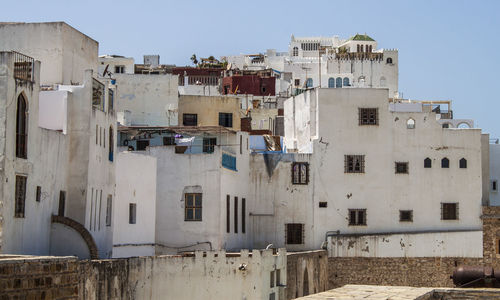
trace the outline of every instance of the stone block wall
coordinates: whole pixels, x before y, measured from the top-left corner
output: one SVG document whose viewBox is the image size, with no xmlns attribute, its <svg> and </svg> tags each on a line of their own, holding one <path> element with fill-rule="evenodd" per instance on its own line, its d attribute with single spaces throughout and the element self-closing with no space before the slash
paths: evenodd
<svg viewBox="0 0 500 300">
<path fill-rule="evenodd" d="M 79 261 L 74 257 L 41 257 L 0 255 L 0 299 L 78 299 L 78 294 L 80 278 L 79 273 Z"/>
<path fill-rule="evenodd" d="M 317 250 L 315 251 L 310 251 L 290 253 L 287 254 L 287 276 L 286 299 L 292 299 L 306 295 L 318 293 L 327 290 L 328 286 L 328 258 L 326 250 Z"/>
</svg>

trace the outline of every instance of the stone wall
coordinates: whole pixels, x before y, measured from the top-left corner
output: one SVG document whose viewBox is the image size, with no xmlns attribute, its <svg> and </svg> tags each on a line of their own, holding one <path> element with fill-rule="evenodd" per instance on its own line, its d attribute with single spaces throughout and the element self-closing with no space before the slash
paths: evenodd
<svg viewBox="0 0 500 300">
<path fill-rule="evenodd" d="M 483 209 L 483 215 L 481 216 L 483 223 L 483 256 L 485 263 L 494 267 L 495 268 L 500 268 L 500 253 L 499 249 L 500 243 L 500 207 L 492 207 L 485 206 Z"/>
<path fill-rule="evenodd" d="M 324 250 L 318 250 L 316 251 L 310 251 L 290 253 L 287 254 L 287 276 L 286 299 L 293 299 L 299 297 L 324 291 L 328 288 L 328 263 L 327 252 Z"/>
<path fill-rule="evenodd" d="M 79 284 L 80 280 L 79 271 L 80 262 L 74 257 L 41 257 L 0 255 L 0 299 L 78 299 Z"/>
</svg>

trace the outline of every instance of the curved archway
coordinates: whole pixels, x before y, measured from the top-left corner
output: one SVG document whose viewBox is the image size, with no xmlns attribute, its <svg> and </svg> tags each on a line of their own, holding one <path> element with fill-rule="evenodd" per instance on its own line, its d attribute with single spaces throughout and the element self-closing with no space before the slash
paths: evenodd
<svg viewBox="0 0 500 300">
<path fill-rule="evenodd" d="M 393 62 L 392 57 L 391 59 L 390 57 L 386 59 L 386 63 L 388 64 L 392 64 Z"/>
<path fill-rule="evenodd" d="M 410 117 L 407 121 L 407 129 L 414 129 L 415 127 L 415 120 L 411 118 Z"/>
<path fill-rule="evenodd" d="M 343 80 L 343 86 L 350 86 L 349 79 L 350 78 L 345 77 Z"/>
<path fill-rule="evenodd" d="M 343 78 L 340 77 L 336 78 L 336 88 L 342 88 L 342 79 Z"/>
<path fill-rule="evenodd" d="M 51 219 L 52 223 L 59 223 L 67 226 L 73 229 L 81 235 L 88 247 L 90 254 L 91 259 L 98 259 L 98 249 L 96 244 L 91 234 L 83 225 L 76 221 L 67 217 L 62 216 L 58 215 L 52 215 Z"/>
<path fill-rule="evenodd" d="M 457 127 L 458 128 L 463 129 L 467 129 L 471 128 L 470 124 L 469 124 L 465 122 L 462 122 L 458 124 Z"/>
<path fill-rule="evenodd" d="M 21 93 L 17 99 L 16 124 L 16 157 L 26 159 L 27 157 L 28 120 L 28 105 L 25 96 Z"/>
<path fill-rule="evenodd" d="M 303 278 L 303 295 L 301 296 L 305 296 L 309 295 L 309 288 L 308 273 L 307 266 L 304 271 Z"/>
</svg>

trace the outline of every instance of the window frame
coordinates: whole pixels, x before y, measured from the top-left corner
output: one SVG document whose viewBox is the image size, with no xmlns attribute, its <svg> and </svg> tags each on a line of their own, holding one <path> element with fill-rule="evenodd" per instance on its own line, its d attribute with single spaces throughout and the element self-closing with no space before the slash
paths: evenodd
<svg viewBox="0 0 500 300">
<path fill-rule="evenodd" d="M 183 126 L 198 126 L 197 118 L 198 114 L 188 113 L 183 113 Z M 190 119 L 191 118 L 193 119 Z"/>
<path fill-rule="evenodd" d="M 409 174 L 409 162 L 395 162 L 395 174 Z"/>
<path fill-rule="evenodd" d="M 457 202 L 441 202 L 441 220 L 448 221 L 446 220 L 451 220 L 451 221 L 455 220 L 459 220 L 459 203 Z M 447 215 L 450 213 L 451 209 L 452 208 L 447 208 L 445 207 L 450 206 L 453 205 L 455 206 L 453 216 L 451 215 Z"/>
<path fill-rule="evenodd" d="M 300 245 L 304 244 L 305 236 L 305 227 L 303 223 L 286 223 L 285 226 L 285 244 L 290 245 Z M 290 234 L 290 232 L 293 232 L 293 235 Z"/>
<path fill-rule="evenodd" d="M 233 126 L 233 113 L 231 113 L 219 112 L 219 126 L 227 127 L 232 128 Z"/>
<path fill-rule="evenodd" d="M 427 156 L 424 160 L 424 168 L 432 168 L 432 159 L 431 159 L 428 157 Z"/>
<path fill-rule="evenodd" d="M 297 185 L 308 185 L 309 181 L 309 163 L 305 162 L 293 162 L 291 172 L 292 170 L 291 178 L 292 176 L 292 184 Z M 296 166 L 298 169 L 297 177 L 296 178 L 295 170 Z M 302 166 L 305 166 L 305 174 L 303 174 L 304 170 L 303 170 Z M 303 180 L 305 177 L 305 181 Z"/>
<path fill-rule="evenodd" d="M 22 93 L 17 97 L 16 118 L 16 137 L 15 152 L 16 158 L 27 159 L 28 145 L 28 110 L 29 110 L 28 106 L 28 102 Z"/>
<path fill-rule="evenodd" d="M 191 222 L 199 222 L 203 220 L 202 215 L 202 193 L 185 193 L 184 196 L 184 221 Z M 192 209 L 192 217 L 188 219 L 188 211 Z M 196 203 L 196 196 L 199 196 L 200 203 L 198 206 Z M 198 209 L 199 211 L 199 218 L 196 217 L 196 213 Z M 190 200 L 192 204 L 193 205 L 188 205 Z M 192 197 L 192 200 L 187 198 Z"/>
<path fill-rule="evenodd" d="M 399 210 L 399 222 L 413 222 L 413 210 Z M 403 218 L 403 217 L 405 213 L 409 213 L 409 218 Z"/>
<path fill-rule="evenodd" d="M 467 159 L 463 158 L 462 157 L 459 161 L 459 168 L 462 169 L 467 169 Z"/>
<path fill-rule="evenodd" d="M 137 203 L 129 203 L 129 224 L 136 224 L 137 222 Z"/>
<path fill-rule="evenodd" d="M 367 226 L 367 209 L 348 209 L 348 226 Z M 352 218 L 353 216 L 353 212 L 354 214 L 354 218 Z M 362 218 L 359 217 L 362 215 Z M 362 219 L 361 221 L 359 220 Z"/>
<path fill-rule="evenodd" d="M 446 157 L 445 157 L 441 159 L 441 168 L 449 168 L 450 164 L 450 160 Z"/>
<path fill-rule="evenodd" d="M 14 195 L 15 199 L 14 204 L 15 202 L 14 209 L 14 217 L 17 218 L 25 218 L 26 195 L 27 183 L 27 175 L 20 174 L 16 174 L 15 187 L 15 193 Z"/>
<path fill-rule="evenodd" d="M 349 173 L 364 174 L 365 172 L 365 155 L 344 155 L 344 173 Z M 358 159 L 360 163 L 359 171 L 358 169 L 357 171 L 355 167 L 356 161 L 356 159 Z M 352 165 L 352 168 L 350 168 L 350 165 Z M 350 160 L 351 161 L 353 162 L 351 164 Z"/>
<path fill-rule="evenodd" d="M 378 108 L 374 108 L 360 107 L 358 109 L 358 125 L 361 126 L 378 126 L 379 124 L 379 119 Z M 374 112 L 374 118 L 372 115 Z"/>
<path fill-rule="evenodd" d="M 211 137 L 204 137 L 203 139 L 202 152 L 205 153 L 212 153 L 215 151 L 215 147 L 217 144 L 217 138 Z"/>
</svg>

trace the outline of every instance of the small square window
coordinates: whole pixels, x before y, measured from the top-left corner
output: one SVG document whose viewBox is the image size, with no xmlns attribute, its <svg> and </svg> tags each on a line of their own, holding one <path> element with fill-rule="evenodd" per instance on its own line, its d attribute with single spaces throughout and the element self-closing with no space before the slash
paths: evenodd
<svg viewBox="0 0 500 300">
<path fill-rule="evenodd" d="M 395 173 L 398 174 L 406 174 L 410 173 L 408 171 L 409 167 L 408 166 L 408 162 L 395 162 Z"/>
<path fill-rule="evenodd" d="M 348 210 L 349 214 L 349 225 L 353 226 L 357 226 L 366 225 L 366 209 L 350 209 Z"/>
<path fill-rule="evenodd" d="M 176 145 L 175 141 L 175 137 L 171 136 L 167 137 L 163 137 L 163 145 Z"/>
<path fill-rule="evenodd" d="M 217 139 L 215 138 L 203 138 L 203 153 L 213 153 L 214 151 Z"/>
<path fill-rule="evenodd" d="M 309 167 L 308 163 L 302 162 L 294 162 L 292 165 L 292 183 L 295 184 L 308 184 L 309 178 Z"/>
<path fill-rule="evenodd" d="M 138 140 L 137 142 L 136 140 L 137 151 L 145 151 L 148 146 L 149 148 L 149 140 Z"/>
<path fill-rule="evenodd" d="M 344 158 L 345 167 L 344 172 L 347 173 L 364 173 L 365 165 L 364 155 L 345 155 Z"/>
<path fill-rule="evenodd" d="M 219 126 L 228 127 L 233 127 L 233 117 L 232 113 L 221 113 L 223 112 L 219 113 Z"/>
<path fill-rule="evenodd" d="M 413 211 L 411 210 L 400 210 L 400 222 L 413 222 Z"/>
<path fill-rule="evenodd" d="M 378 108 L 358 108 L 359 120 L 359 125 L 378 125 Z"/>
<path fill-rule="evenodd" d="M 290 223 L 286 225 L 286 230 L 285 234 L 286 236 L 285 241 L 286 239 L 286 244 L 303 244 L 304 242 L 304 224 Z"/>
<path fill-rule="evenodd" d="M 326 208 L 327 206 L 327 202 L 319 202 L 319 207 L 322 208 Z"/>
<path fill-rule="evenodd" d="M 300 79 L 296 79 L 294 80 L 295 86 L 300 86 Z"/>
<path fill-rule="evenodd" d="M 441 203 L 441 212 L 442 220 L 458 220 L 458 203 Z"/>
<path fill-rule="evenodd" d="M 197 126 L 197 114 L 183 114 L 183 126 Z"/>
<path fill-rule="evenodd" d="M 202 221 L 202 194 L 200 193 L 186 193 L 185 196 L 185 221 Z"/>
</svg>

